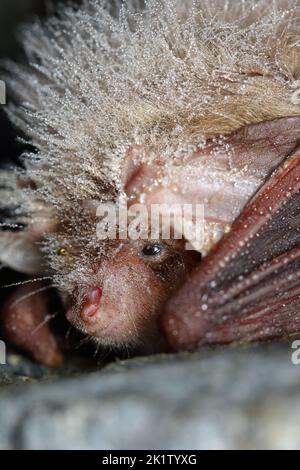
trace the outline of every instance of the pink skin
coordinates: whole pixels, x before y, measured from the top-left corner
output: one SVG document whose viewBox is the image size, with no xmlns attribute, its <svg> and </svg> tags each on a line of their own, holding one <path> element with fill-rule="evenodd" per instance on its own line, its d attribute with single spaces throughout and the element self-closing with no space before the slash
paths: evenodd
<svg viewBox="0 0 300 470">
<path fill-rule="evenodd" d="M 296 147 L 299 140 L 299 124 L 300 118 L 287 118 L 248 127 L 226 138 L 224 142 L 207 146 L 187 159 L 183 165 L 174 164 L 168 167 L 162 164 L 160 160 L 156 160 L 149 165 L 145 164 L 136 165 L 133 175 L 126 187 L 127 193 L 137 201 L 143 193 L 143 202 L 149 206 L 156 203 L 178 204 L 203 204 L 205 212 L 205 243 L 201 254 L 206 255 L 214 245 L 229 228 L 247 203 L 270 174 Z M 161 183 L 156 185 L 150 190 L 154 180 L 160 177 Z"/>
<path fill-rule="evenodd" d="M 299 211 L 300 195 L 300 151 L 296 151 L 271 177 L 247 206 L 233 225 L 231 232 L 219 243 L 170 300 L 160 321 L 173 350 L 195 349 L 205 344 L 243 343 L 291 335 L 300 332 L 300 238 L 299 231 L 300 215 Z"/>
<path fill-rule="evenodd" d="M 47 312 L 49 311 L 47 294 L 39 290 L 45 288 L 45 284 L 41 283 L 35 283 L 34 289 L 30 284 L 19 287 L 4 304 L 1 311 L 1 318 L 5 336 L 14 345 L 30 354 L 35 360 L 49 367 L 56 367 L 63 361 L 63 357 L 60 351 L 55 337 L 51 331 L 49 324 L 46 318 Z"/>
<path fill-rule="evenodd" d="M 205 222 L 206 238 L 202 253 L 204 255 L 210 252 L 223 235 L 228 231 L 247 203 L 272 172 L 297 147 L 300 118 L 288 118 L 245 128 L 229 137 L 224 142 L 211 144 L 196 152 L 181 165 L 166 166 L 158 159 L 149 164 L 143 161 L 143 152 L 138 149 L 128 155 L 128 166 L 124 170 L 124 187 L 131 203 L 143 201 L 148 206 L 154 203 L 197 203 L 205 205 Z M 67 314 L 69 322 L 100 344 L 111 347 L 123 346 L 140 349 L 144 352 L 153 352 L 167 349 L 165 340 L 157 326 L 157 319 L 169 297 L 186 280 L 185 287 L 194 289 L 197 298 L 197 284 L 189 274 L 199 261 L 199 253 L 186 251 L 183 244 L 177 245 L 173 240 L 163 243 L 162 253 L 157 256 L 143 256 L 143 248 L 146 242 L 115 242 L 111 256 L 94 267 L 94 280 L 91 285 L 81 288 L 80 298 L 84 300 L 74 304 Z M 165 321 L 163 329 L 167 338 L 175 348 L 174 329 L 165 326 L 173 321 L 177 306 L 173 302 L 169 319 Z M 188 298 L 184 296 L 184 307 L 177 324 L 183 324 L 190 311 Z M 182 343 L 179 348 L 189 349 L 191 343 L 183 337 Z M 193 319 L 190 324 L 192 330 L 197 323 Z M 199 343 L 197 334 L 192 347 Z M 159 177 L 158 184 L 152 184 Z"/>
<path fill-rule="evenodd" d="M 87 296 L 87 299 L 80 314 L 82 319 L 85 321 L 91 320 L 96 317 L 97 313 L 100 308 L 100 306 L 102 295 L 102 289 L 97 287 L 93 288 L 91 288 L 90 292 Z"/>
</svg>

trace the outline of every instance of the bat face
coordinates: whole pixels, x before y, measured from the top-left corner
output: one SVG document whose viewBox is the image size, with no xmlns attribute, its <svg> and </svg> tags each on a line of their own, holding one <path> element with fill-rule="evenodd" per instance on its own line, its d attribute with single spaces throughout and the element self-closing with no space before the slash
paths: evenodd
<svg viewBox="0 0 300 470">
<path fill-rule="evenodd" d="M 140 240 L 119 243 L 114 255 L 101 262 L 95 273 L 93 286 L 89 286 L 86 293 L 81 291 L 80 295 L 83 300 L 80 305 L 70 308 L 67 313 L 67 319 L 78 329 L 95 340 L 97 344 L 119 348 L 123 346 L 142 352 L 156 352 L 165 349 L 166 345 L 157 328 L 157 316 L 170 294 L 185 277 L 187 273 L 199 260 L 199 255 L 191 252 L 185 252 L 183 241 L 171 240 L 166 241 L 158 240 Z"/>
</svg>

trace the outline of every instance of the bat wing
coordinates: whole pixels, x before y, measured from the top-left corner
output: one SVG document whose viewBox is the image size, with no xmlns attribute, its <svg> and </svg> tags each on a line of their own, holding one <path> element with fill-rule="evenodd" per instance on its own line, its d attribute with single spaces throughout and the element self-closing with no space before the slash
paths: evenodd
<svg viewBox="0 0 300 470">
<path fill-rule="evenodd" d="M 226 234 L 168 303 L 161 321 L 163 329 L 172 347 L 176 350 L 194 349 L 204 344 L 212 344 L 238 342 L 247 342 L 294 334 L 300 331 L 300 153 L 298 150 L 276 170 L 244 209 L 233 225 L 230 233 Z"/>
</svg>

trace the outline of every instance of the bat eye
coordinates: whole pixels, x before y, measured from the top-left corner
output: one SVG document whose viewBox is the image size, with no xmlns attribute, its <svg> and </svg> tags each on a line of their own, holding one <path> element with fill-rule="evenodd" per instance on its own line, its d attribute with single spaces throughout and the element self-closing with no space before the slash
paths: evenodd
<svg viewBox="0 0 300 470">
<path fill-rule="evenodd" d="M 154 256 L 158 255 L 162 252 L 163 248 L 161 244 L 156 243 L 154 244 L 148 244 L 143 248 L 142 253 L 145 256 Z"/>
<path fill-rule="evenodd" d="M 57 255 L 60 256 L 68 256 L 69 254 L 68 249 L 64 247 L 60 247 L 57 251 Z"/>
</svg>

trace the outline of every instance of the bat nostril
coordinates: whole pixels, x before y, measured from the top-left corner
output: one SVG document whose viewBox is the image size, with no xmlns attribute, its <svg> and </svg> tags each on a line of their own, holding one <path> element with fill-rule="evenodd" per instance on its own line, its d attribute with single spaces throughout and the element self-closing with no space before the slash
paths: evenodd
<svg viewBox="0 0 300 470">
<path fill-rule="evenodd" d="M 98 307 L 94 305 L 90 305 L 83 308 L 81 316 L 83 319 L 90 318 L 94 317 L 97 313 Z"/>
<path fill-rule="evenodd" d="M 94 288 L 90 290 L 90 291 L 83 306 L 83 308 L 81 312 L 81 317 L 83 320 L 87 320 L 95 317 L 96 316 L 99 309 L 102 296 L 102 289 L 100 288 Z"/>
</svg>

